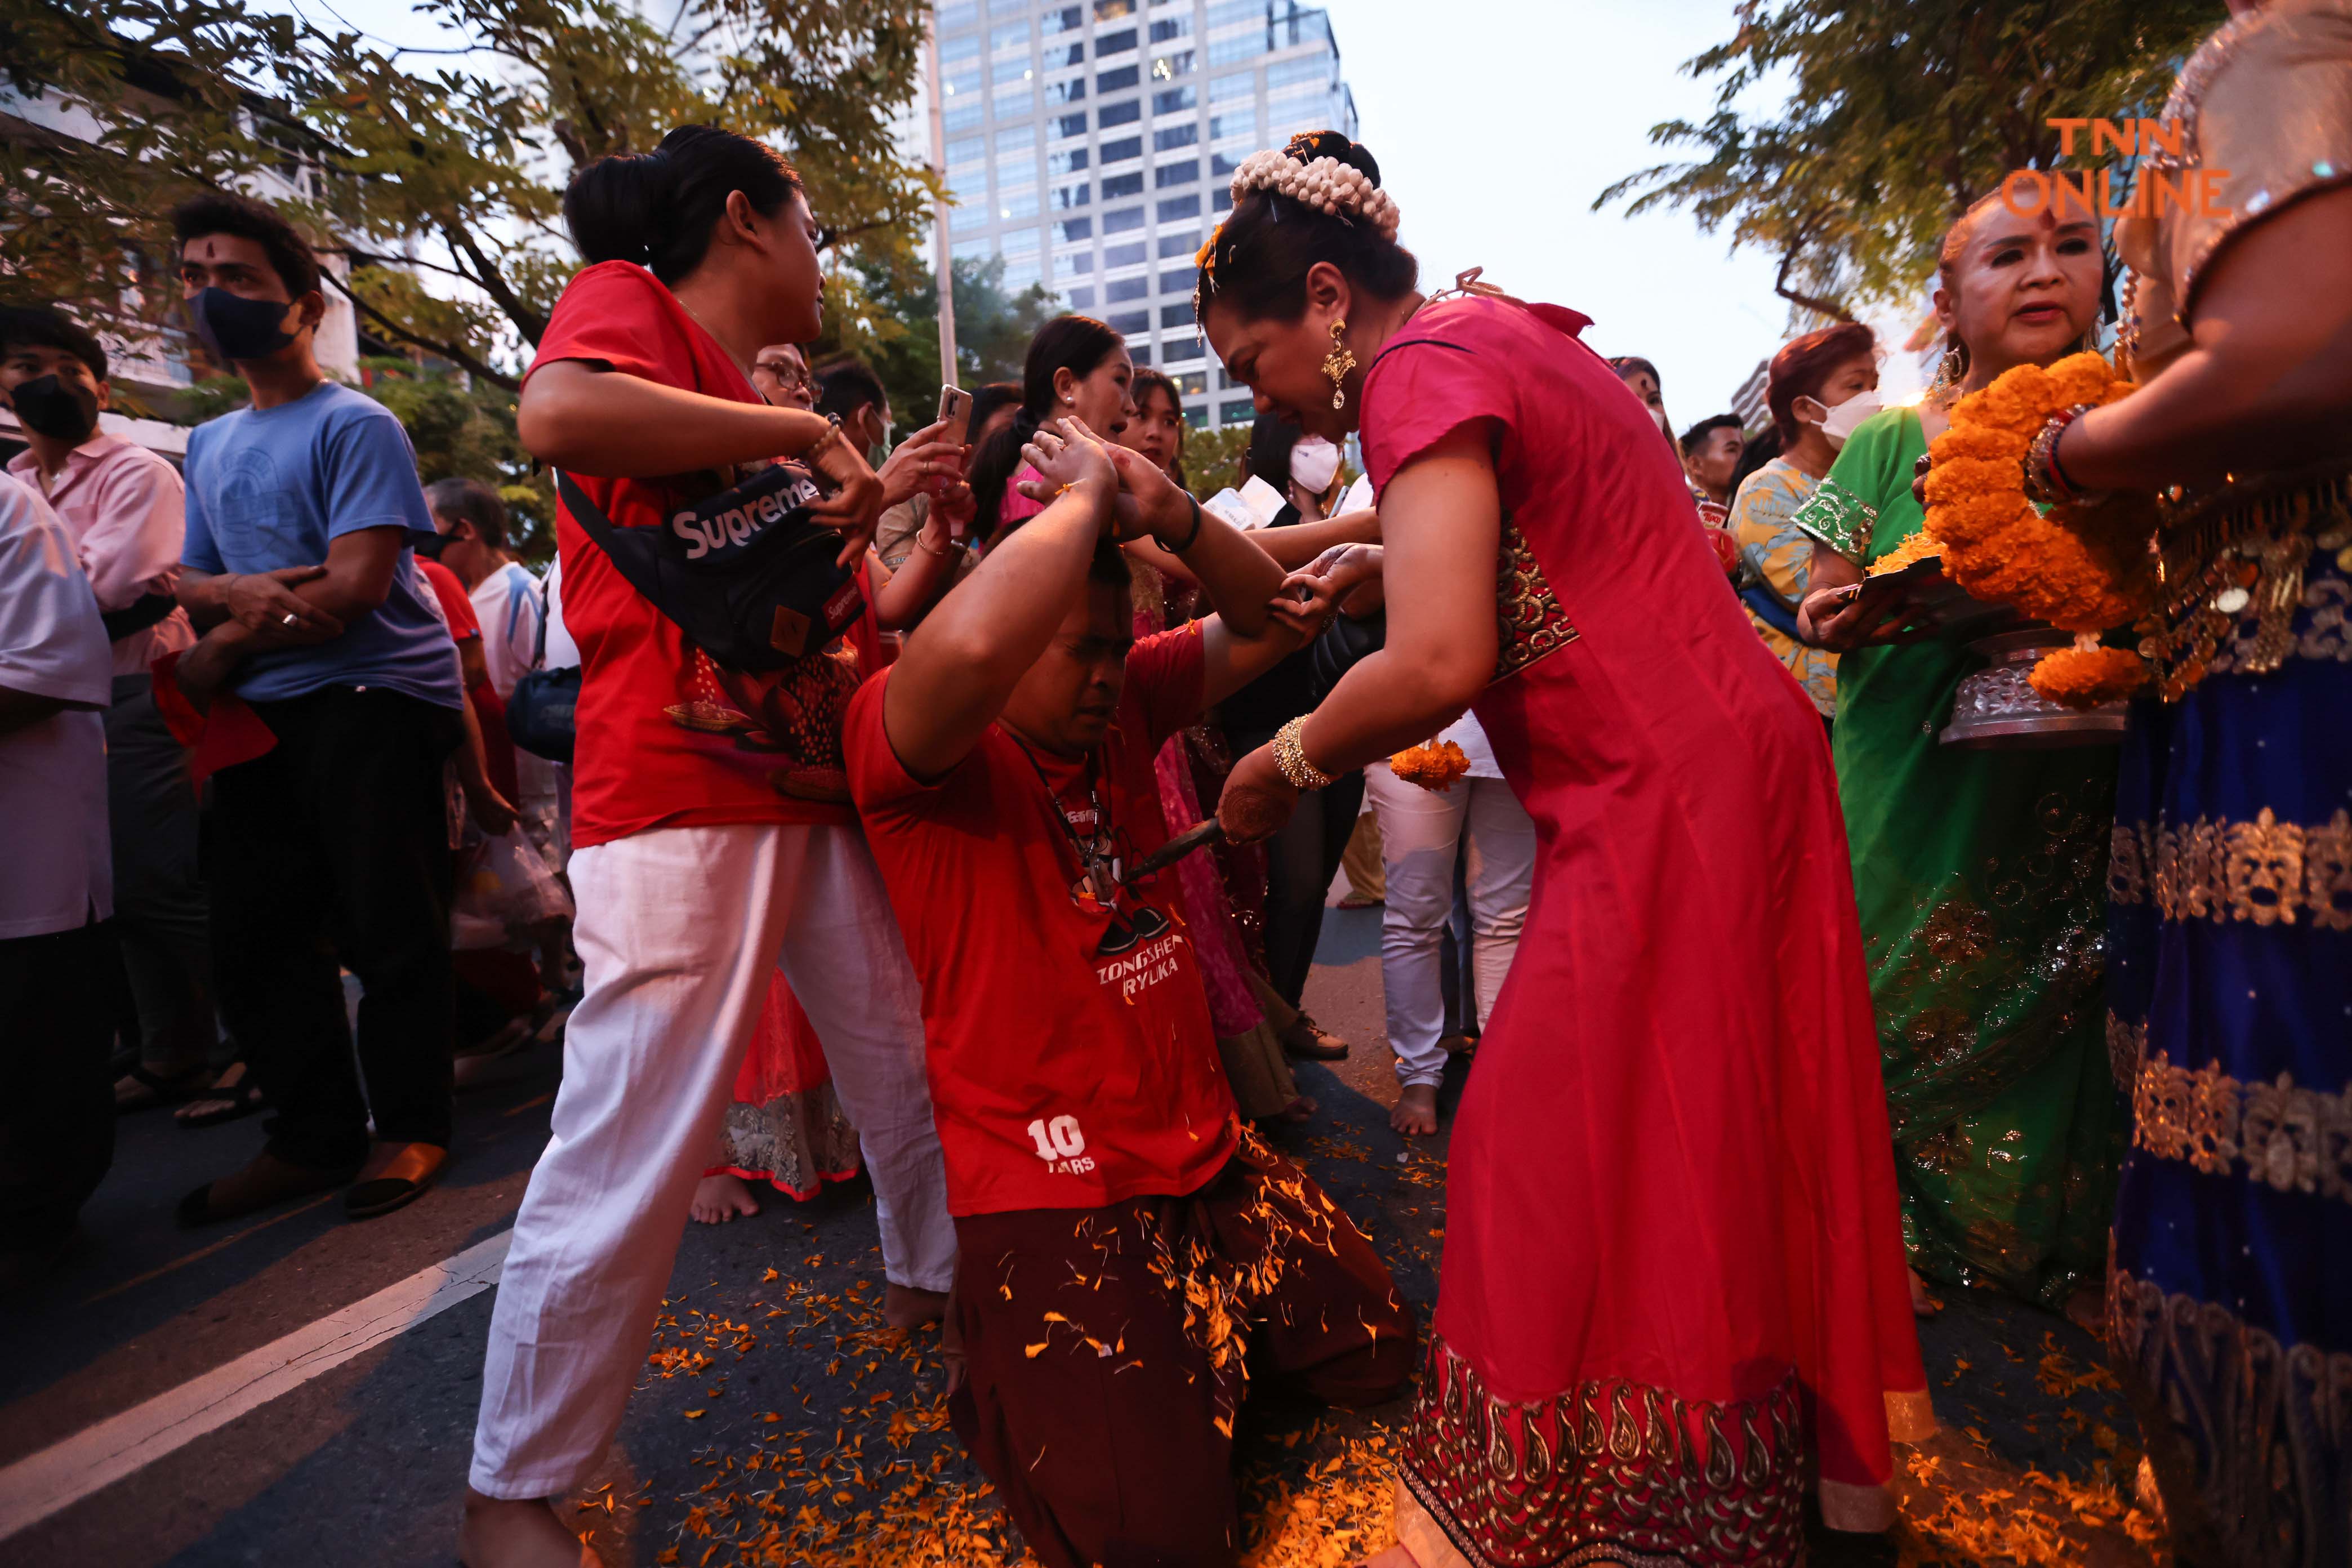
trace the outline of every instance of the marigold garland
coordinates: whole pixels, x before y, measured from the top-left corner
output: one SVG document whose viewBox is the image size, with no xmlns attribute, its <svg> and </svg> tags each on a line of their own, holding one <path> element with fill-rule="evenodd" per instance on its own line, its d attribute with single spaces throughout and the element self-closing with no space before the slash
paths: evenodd
<svg viewBox="0 0 2352 1568">
<path fill-rule="evenodd" d="M 2030 673 L 2029 682 L 2034 690 L 2047 700 L 2070 708 L 2089 709 L 2126 699 L 2147 682 L 2149 669 L 2137 654 L 2128 649 L 2093 646 L 2057 650 L 2040 660 Z"/>
<path fill-rule="evenodd" d="M 2084 351 L 2045 368 L 2031 364 L 2016 366 L 1953 407 L 1949 428 L 1932 444 L 1934 464 L 1926 480 L 1927 530 L 1941 542 L 1945 573 L 1976 598 L 2005 603 L 2066 631 L 2094 633 L 2131 621 L 2151 604 L 2155 591 L 2148 545 L 2156 525 L 2152 503 L 2145 497 L 2125 494 L 2098 504 L 2061 506 L 2045 516 L 2025 495 L 2024 463 L 2034 436 L 2051 417 L 2077 404 L 2109 404 L 2134 391 L 2097 353 Z M 2094 707 L 2125 688 L 2121 651 L 2076 648 L 2050 656 L 2031 678 L 2038 692 L 2070 706 Z"/>
<path fill-rule="evenodd" d="M 1446 793 L 1456 780 L 1467 774 L 1471 764 L 1465 750 L 1454 742 L 1434 740 L 1393 754 L 1390 760 L 1391 770 L 1397 777 L 1436 793 Z"/>
<path fill-rule="evenodd" d="M 1938 556 L 1942 548 L 1941 543 L 1929 530 L 1923 526 L 1885 556 L 1870 563 L 1865 575 L 1879 576 L 1902 570 L 1918 562 Z"/>
</svg>

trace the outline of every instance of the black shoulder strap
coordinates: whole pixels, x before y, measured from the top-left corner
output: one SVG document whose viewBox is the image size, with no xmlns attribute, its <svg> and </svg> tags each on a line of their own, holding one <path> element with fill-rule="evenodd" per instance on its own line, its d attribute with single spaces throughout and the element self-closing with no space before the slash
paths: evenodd
<svg viewBox="0 0 2352 1568">
<path fill-rule="evenodd" d="M 560 497 L 574 519 L 636 591 L 657 606 L 661 604 L 661 584 L 635 552 L 614 549 L 618 532 L 612 521 L 569 474 L 556 469 L 555 476 Z"/>
</svg>

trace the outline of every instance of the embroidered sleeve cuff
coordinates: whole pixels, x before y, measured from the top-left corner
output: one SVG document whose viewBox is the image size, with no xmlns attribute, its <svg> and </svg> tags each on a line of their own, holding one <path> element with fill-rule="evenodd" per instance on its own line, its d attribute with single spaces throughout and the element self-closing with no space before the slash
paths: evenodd
<svg viewBox="0 0 2352 1568">
<path fill-rule="evenodd" d="M 1824 479 L 1795 518 L 1797 529 L 1858 565 L 1865 563 L 1878 510 L 1832 478 Z"/>
</svg>

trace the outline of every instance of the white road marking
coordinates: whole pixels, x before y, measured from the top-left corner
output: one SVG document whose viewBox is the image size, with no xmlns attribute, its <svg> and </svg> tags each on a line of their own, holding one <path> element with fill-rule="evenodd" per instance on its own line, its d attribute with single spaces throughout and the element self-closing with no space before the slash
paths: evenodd
<svg viewBox="0 0 2352 1568">
<path fill-rule="evenodd" d="M 0 1540 L 5 1540 L 343 1363 L 401 1334 L 498 1283 L 512 1236 L 509 1230 L 208 1373 L 0 1469 Z"/>
</svg>

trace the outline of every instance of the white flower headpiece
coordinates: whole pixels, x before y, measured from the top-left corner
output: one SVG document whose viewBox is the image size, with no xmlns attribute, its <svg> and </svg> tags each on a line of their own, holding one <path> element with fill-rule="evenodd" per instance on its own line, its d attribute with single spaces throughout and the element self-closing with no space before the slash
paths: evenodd
<svg viewBox="0 0 2352 1568">
<path fill-rule="evenodd" d="M 1386 241 L 1394 242 L 1402 217 L 1395 201 L 1360 169 L 1333 157 L 1322 156 L 1302 163 L 1283 151 L 1268 150 L 1255 153 L 1242 163 L 1232 177 L 1230 191 L 1236 203 L 1253 190 L 1271 190 L 1327 214 L 1366 223 Z"/>
</svg>

